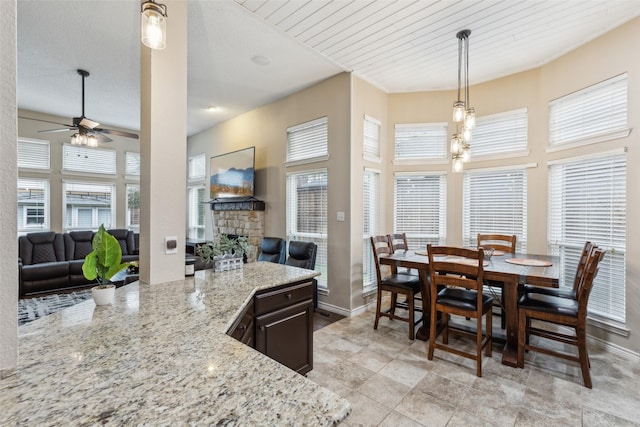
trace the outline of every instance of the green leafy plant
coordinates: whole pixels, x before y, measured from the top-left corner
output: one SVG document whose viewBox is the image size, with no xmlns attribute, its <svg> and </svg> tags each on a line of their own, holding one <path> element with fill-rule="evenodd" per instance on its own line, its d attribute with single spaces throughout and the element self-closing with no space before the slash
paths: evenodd
<svg viewBox="0 0 640 427">
<path fill-rule="evenodd" d="M 117 239 L 110 234 L 105 229 L 102 224 L 94 236 L 92 243 L 93 250 L 85 258 L 82 268 L 83 274 L 86 279 L 91 281 L 96 280 L 99 287 L 103 288 L 107 286 L 111 278 L 120 271 L 132 265 L 136 265 L 138 263 L 132 262 L 121 263 L 122 257 L 122 250 Z"/>
<path fill-rule="evenodd" d="M 241 257 L 248 251 L 249 247 L 248 237 L 240 236 L 234 239 L 230 238 L 226 235 L 221 235 L 221 236 L 218 242 L 207 242 L 198 246 L 195 253 L 207 264 L 219 256 L 227 254 L 236 257 Z"/>
</svg>

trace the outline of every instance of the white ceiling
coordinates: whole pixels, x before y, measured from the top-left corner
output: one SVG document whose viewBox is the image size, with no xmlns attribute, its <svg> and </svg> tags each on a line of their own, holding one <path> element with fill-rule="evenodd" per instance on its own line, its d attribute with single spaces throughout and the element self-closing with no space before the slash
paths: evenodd
<svg viewBox="0 0 640 427">
<path fill-rule="evenodd" d="M 351 71 L 388 93 L 455 88 L 457 76 L 457 30 L 470 28 L 470 82 L 474 84 L 537 67 L 640 15 L 640 0 L 377 0 L 293 1 L 271 0 L 188 0 L 188 134 L 192 135 L 223 121 L 297 91 L 345 70 Z M 18 108 L 72 118 L 81 114 L 81 79 L 75 70 L 82 67 L 91 73 L 86 82 L 86 116 L 103 124 L 139 130 L 139 95 L 140 65 L 139 18 L 140 0 L 18 0 Z M 257 56 L 269 59 L 269 65 L 260 65 L 251 60 Z M 220 106 L 217 112 L 206 111 L 208 105 Z M 169 26 L 172 8 L 168 5 Z"/>
</svg>

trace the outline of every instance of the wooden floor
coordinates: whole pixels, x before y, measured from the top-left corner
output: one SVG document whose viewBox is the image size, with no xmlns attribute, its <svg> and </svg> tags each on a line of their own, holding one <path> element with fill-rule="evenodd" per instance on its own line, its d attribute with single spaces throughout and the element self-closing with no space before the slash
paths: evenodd
<svg viewBox="0 0 640 427">
<path fill-rule="evenodd" d="M 314 310 L 314 332 L 328 325 L 344 318 L 345 317 L 325 310 L 319 309 Z"/>
</svg>

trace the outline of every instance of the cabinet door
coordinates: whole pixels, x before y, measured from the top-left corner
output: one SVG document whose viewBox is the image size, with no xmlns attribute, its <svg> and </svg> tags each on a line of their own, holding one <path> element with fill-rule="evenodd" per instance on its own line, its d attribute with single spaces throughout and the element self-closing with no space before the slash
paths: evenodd
<svg viewBox="0 0 640 427">
<path fill-rule="evenodd" d="M 254 334 L 253 328 L 254 326 L 253 302 L 252 304 L 247 305 L 238 317 L 227 333 L 229 335 L 241 342 L 253 348 Z"/>
<path fill-rule="evenodd" d="M 312 369 L 313 359 L 313 323 L 313 301 L 311 299 L 256 317 L 256 349 L 280 363 L 301 374 L 305 374 Z"/>
</svg>

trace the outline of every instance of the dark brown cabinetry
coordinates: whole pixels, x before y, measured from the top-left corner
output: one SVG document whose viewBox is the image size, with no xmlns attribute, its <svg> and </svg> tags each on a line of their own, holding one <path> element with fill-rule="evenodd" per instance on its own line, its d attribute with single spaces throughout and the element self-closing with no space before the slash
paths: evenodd
<svg viewBox="0 0 640 427">
<path fill-rule="evenodd" d="M 260 292 L 255 295 L 253 302 L 246 307 L 229 330 L 228 334 L 246 344 L 251 346 L 266 355 L 301 374 L 305 374 L 313 368 L 313 286 L 311 280 L 287 285 Z"/>
</svg>

